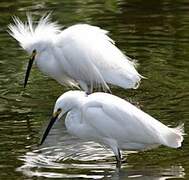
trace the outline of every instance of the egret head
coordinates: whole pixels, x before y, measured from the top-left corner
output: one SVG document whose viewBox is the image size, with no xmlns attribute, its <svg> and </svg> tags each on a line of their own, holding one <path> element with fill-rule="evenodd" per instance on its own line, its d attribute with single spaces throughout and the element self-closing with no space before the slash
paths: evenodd
<svg viewBox="0 0 189 180">
<path fill-rule="evenodd" d="M 14 24 L 10 24 L 8 33 L 15 39 L 17 40 L 22 48 L 28 52 L 31 57 L 29 61 L 28 66 L 25 77 L 24 86 L 24 88 L 27 84 L 27 81 L 29 77 L 30 72 L 33 62 L 38 59 L 37 58 L 46 48 L 53 40 L 57 34 L 61 33 L 61 27 L 55 22 L 51 22 L 50 19 L 50 14 L 42 16 L 40 20 L 36 24 L 33 20 L 31 15 L 27 13 L 27 22 L 22 22 L 18 17 L 14 17 L 13 20 L 14 20 Z"/>
<path fill-rule="evenodd" d="M 45 131 L 41 140 L 40 145 L 42 145 L 50 131 L 54 123 L 58 120 L 65 114 L 75 108 L 77 108 L 82 104 L 82 100 L 85 96 L 86 98 L 86 93 L 82 91 L 69 91 L 65 93 L 58 98 L 55 104 L 52 117 Z"/>
</svg>

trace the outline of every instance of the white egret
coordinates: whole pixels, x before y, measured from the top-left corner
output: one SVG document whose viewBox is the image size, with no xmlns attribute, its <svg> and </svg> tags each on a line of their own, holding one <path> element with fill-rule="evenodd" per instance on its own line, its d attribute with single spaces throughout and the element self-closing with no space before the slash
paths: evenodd
<svg viewBox="0 0 189 180">
<path fill-rule="evenodd" d="M 128 102 L 116 96 L 110 94 L 104 93 L 94 93 L 88 96 L 82 91 L 69 91 L 60 96 L 56 102 L 53 113 L 53 116 L 42 138 L 41 143 L 43 143 L 55 121 L 60 119 L 66 112 L 67 114 L 65 121 L 66 127 L 69 133 L 78 137 L 85 140 L 89 140 L 97 142 L 107 146 L 111 148 L 114 153 L 116 157 L 117 163 L 117 167 L 121 167 L 121 155 L 120 150 L 136 150 L 136 151 L 149 149 L 154 148 L 160 145 L 164 145 L 172 148 L 176 148 L 180 147 L 183 140 L 184 130 L 184 124 L 181 125 L 175 128 L 171 128 L 166 126 L 146 113 L 136 107 Z"/>
<path fill-rule="evenodd" d="M 9 24 L 9 34 L 18 41 L 21 47 L 31 55 L 25 77 L 24 87 L 26 86 L 33 62 L 34 62 L 43 73 L 58 81 L 61 85 L 80 86 L 85 91 L 91 93 L 94 88 L 103 88 L 104 91 L 109 90 L 107 83 L 119 86 L 123 88 L 137 88 L 142 77 L 135 69 L 135 63 L 133 62 L 127 57 L 114 45 L 114 41 L 109 37 L 107 35 L 107 31 L 95 26 L 84 24 L 80 24 L 74 25 L 64 30 L 61 30 L 61 26 L 55 22 L 51 22 L 49 15 L 42 17 L 37 24 L 34 24 L 31 16 L 27 14 L 27 22 L 23 23 L 18 17 L 14 17 L 14 24 Z"/>
</svg>

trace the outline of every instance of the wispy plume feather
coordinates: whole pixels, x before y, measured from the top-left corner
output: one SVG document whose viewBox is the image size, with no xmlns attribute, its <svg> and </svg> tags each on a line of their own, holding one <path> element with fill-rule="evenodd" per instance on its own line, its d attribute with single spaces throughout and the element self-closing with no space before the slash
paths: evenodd
<svg viewBox="0 0 189 180">
<path fill-rule="evenodd" d="M 18 41 L 21 47 L 27 50 L 27 48 L 33 44 L 39 41 L 47 41 L 48 38 L 53 38 L 53 37 L 61 32 L 61 26 L 59 25 L 55 22 L 51 22 L 51 20 L 50 15 L 52 14 L 43 15 L 37 23 L 34 22 L 30 13 L 27 13 L 27 20 L 26 22 L 22 22 L 18 17 L 14 16 L 13 18 L 14 24 L 10 24 L 8 27 L 9 29 L 8 33 L 15 39 Z"/>
</svg>

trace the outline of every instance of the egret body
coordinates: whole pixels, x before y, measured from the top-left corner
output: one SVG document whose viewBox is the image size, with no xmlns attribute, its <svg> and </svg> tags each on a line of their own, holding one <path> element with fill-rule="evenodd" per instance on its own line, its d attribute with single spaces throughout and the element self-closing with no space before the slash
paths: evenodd
<svg viewBox="0 0 189 180">
<path fill-rule="evenodd" d="M 104 93 L 94 93 L 90 95 L 86 96 L 85 92 L 79 91 L 69 91 L 60 96 L 56 102 L 54 109 L 53 116 L 42 138 L 41 143 L 43 143 L 55 121 L 60 119 L 66 112 L 67 114 L 65 121 L 66 127 L 69 133 L 78 137 L 85 140 L 89 140 L 94 141 L 107 146 L 112 149 L 116 157 L 117 162 L 117 166 L 120 167 L 121 163 L 121 155 L 120 150 L 128 150 L 126 151 L 135 150 L 137 151 L 149 149 L 156 147 L 160 145 L 164 145 L 172 148 L 176 148 L 180 147 L 183 140 L 184 128 L 183 124 L 175 128 L 171 128 L 166 126 L 146 113 L 136 107 L 128 102 L 116 96 L 110 94 Z"/>
<path fill-rule="evenodd" d="M 98 27 L 85 24 L 80 24 L 74 25 L 64 30 L 55 22 L 50 21 L 49 15 L 42 17 L 37 24 L 34 24 L 30 15 L 27 15 L 28 21 L 24 23 L 17 17 L 14 18 L 14 24 L 9 25 L 9 34 L 19 42 L 22 48 L 28 52 L 31 56 L 26 73 L 24 85 L 26 87 L 33 61 L 43 73 L 58 81 L 61 85 L 78 86 L 78 85 L 85 91 L 91 93 L 94 88 L 101 88 L 105 91 L 109 89 L 108 83 L 119 86 L 123 88 L 137 88 L 142 77 L 135 69 L 135 64 L 116 47 L 113 40 L 107 36 L 107 31 L 104 30 Z"/>
</svg>

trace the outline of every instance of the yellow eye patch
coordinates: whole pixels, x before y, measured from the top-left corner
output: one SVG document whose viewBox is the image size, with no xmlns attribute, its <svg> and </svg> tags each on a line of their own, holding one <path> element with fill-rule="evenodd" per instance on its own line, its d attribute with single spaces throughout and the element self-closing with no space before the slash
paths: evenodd
<svg viewBox="0 0 189 180">
<path fill-rule="evenodd" d="M 55 117 L 59 115 L 62 111 L 63 110 L 59 108 L 55 113 L 54 111 L 53 117 Z"/>
</svg>

